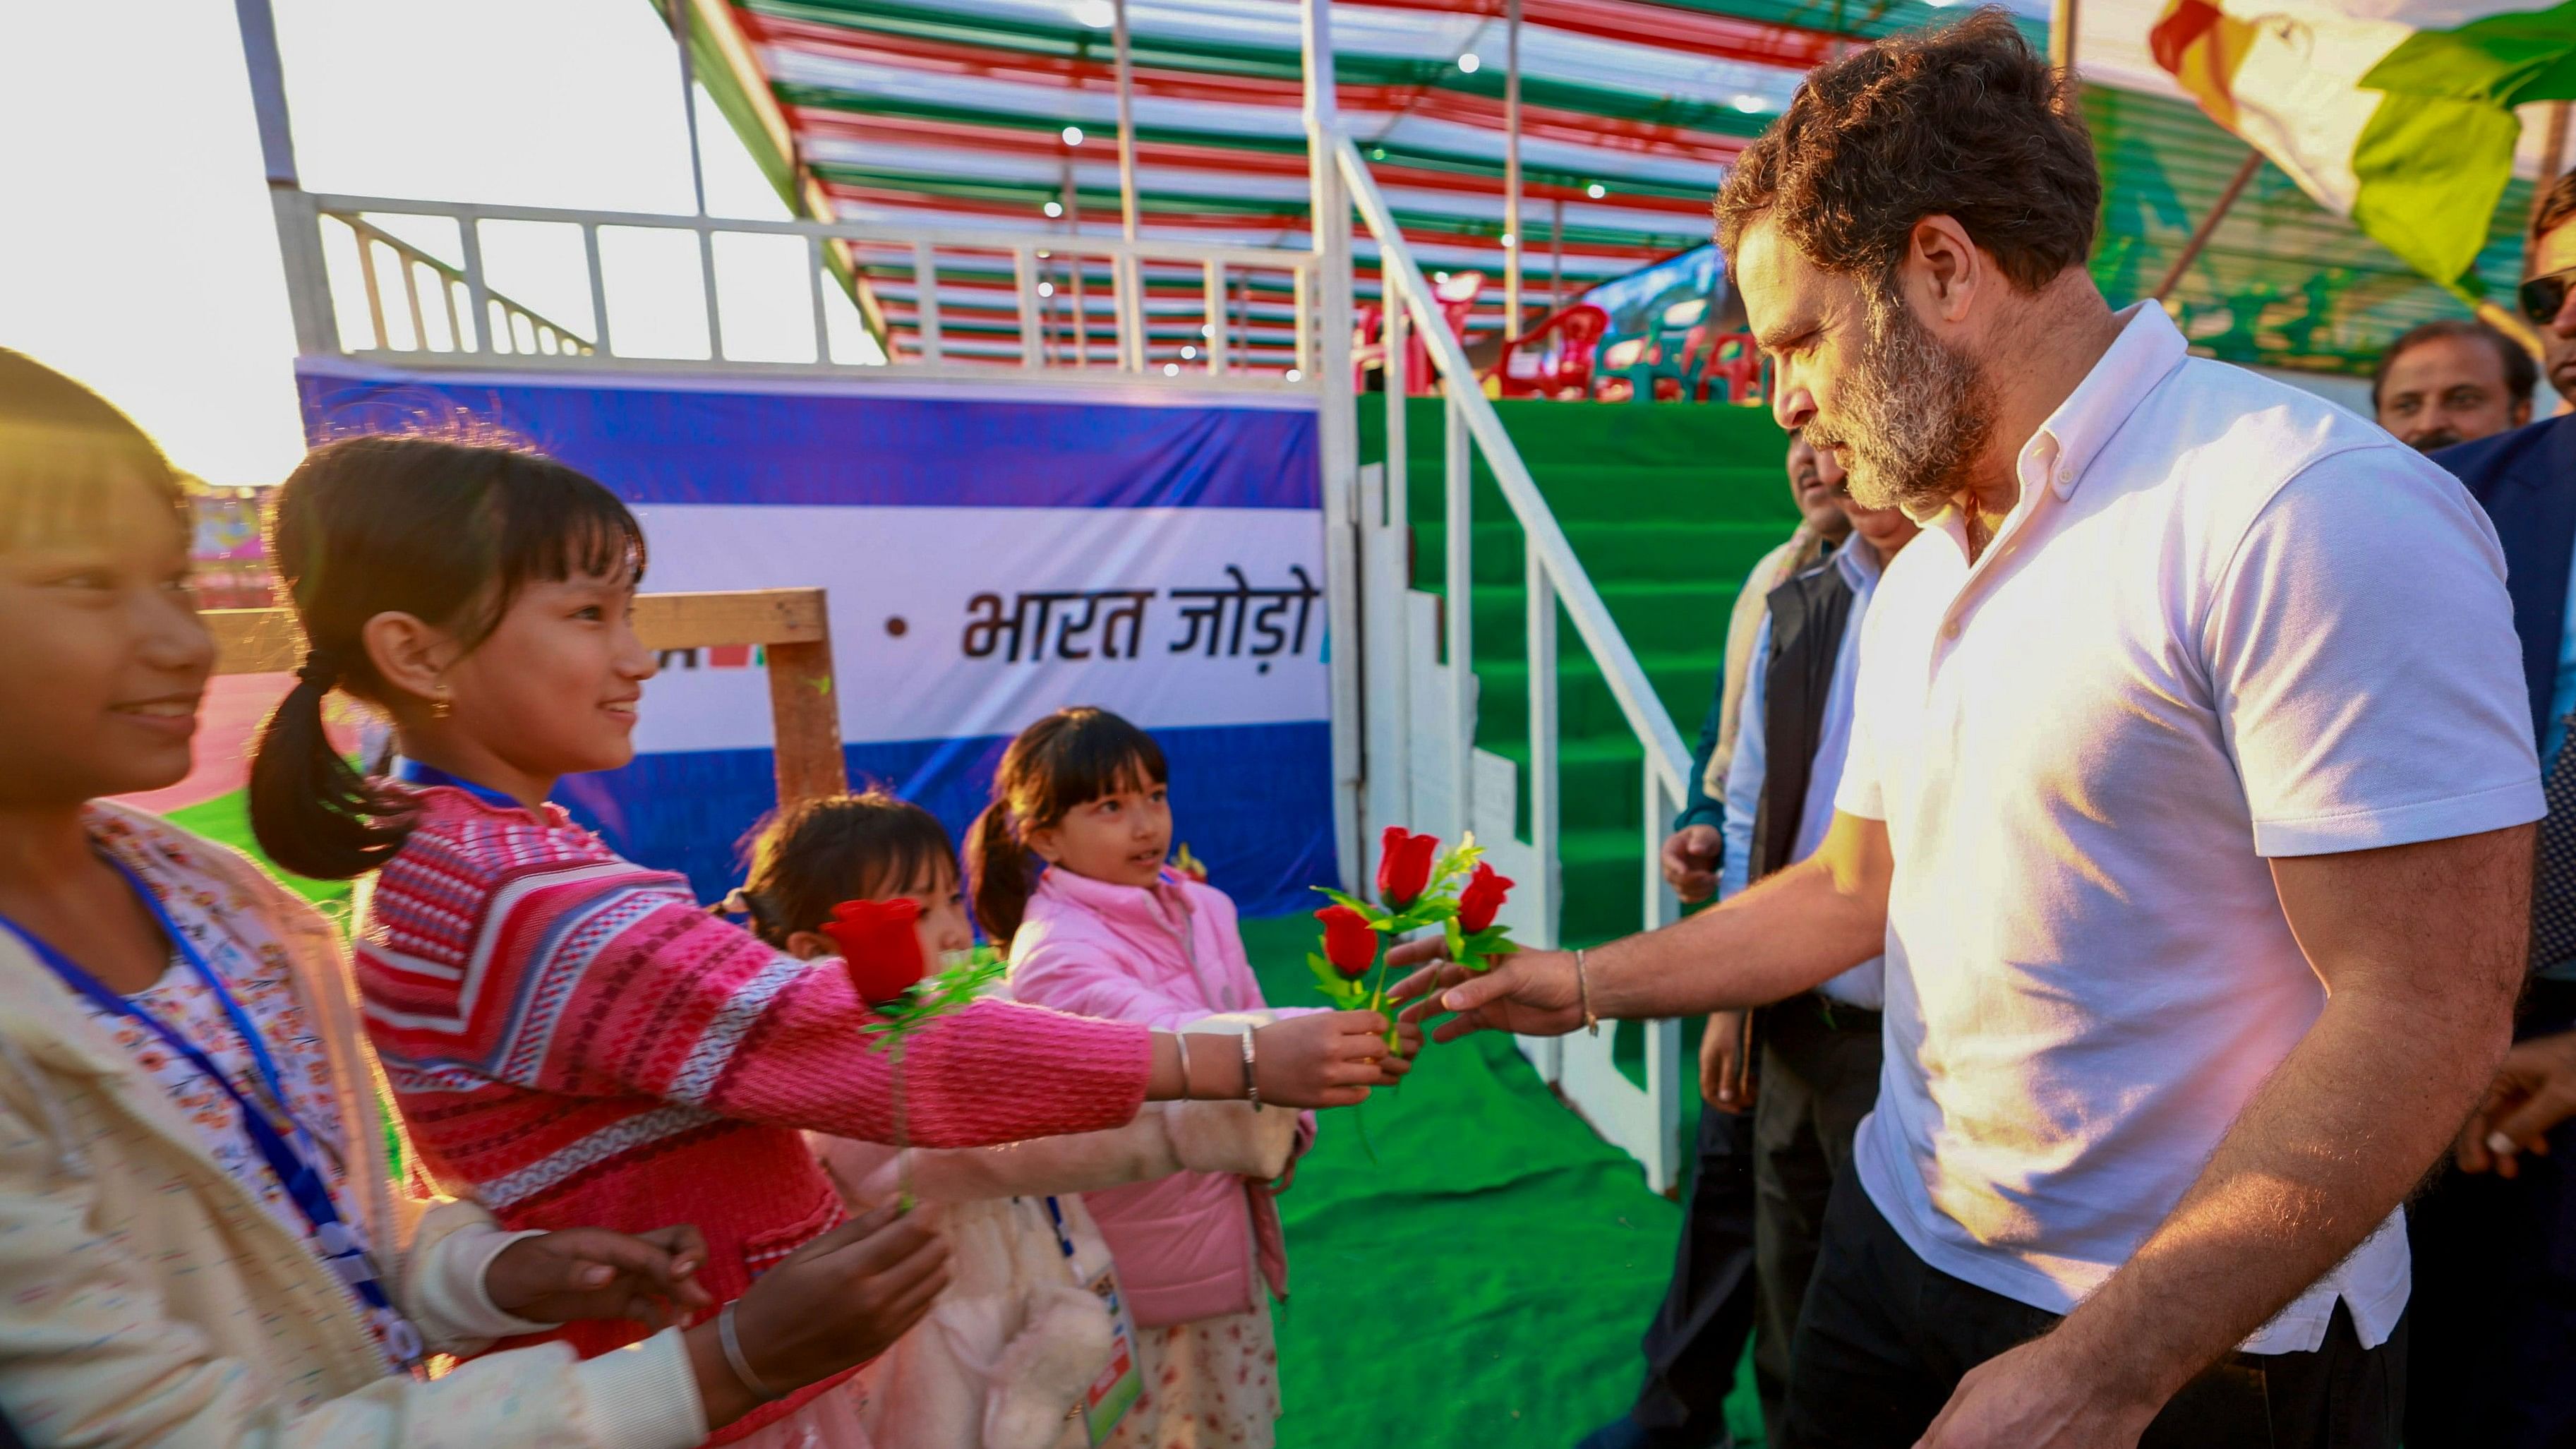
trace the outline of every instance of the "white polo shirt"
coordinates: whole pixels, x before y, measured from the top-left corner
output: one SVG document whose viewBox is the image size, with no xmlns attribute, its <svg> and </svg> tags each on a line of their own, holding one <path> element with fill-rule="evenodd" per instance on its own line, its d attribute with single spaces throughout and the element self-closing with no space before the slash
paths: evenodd
<svg viewBox="0 0 2576 1449">
<path fill-rule="evenodd" d="M 2326 993 L 2289 930 L 2264 857 L 2353 851 L 2512 827 L 2544 814 L 2501 552 L 2485 514 L 2449 475 L 2371 424 L 2304 393 L 2187 352 L 2164 312 L 2132 307 L 2115 345 L 2017 455 L 2022 497 L 1973 566 L 1956 510 L 1941 514 L 1888 568 L 1865 622 L 1856 720 L 1837 808 L 1887 822 L 1894 862 L 1886 946 L 1886 1062 L 1879 1105 L 1858 1131 L 1859 1180 L 1902 1238 L 1931 1266 L 2019 1301 L 2063 1314 L 2107 1278 L 2169 1214 L 2259 1085 L 2316 1020 Z M 2382 1343 L 2404 1308 L 2410 1283 L 2402 1222 L 2395 1217 L 2243 1346 L 2261 1354 L 2315 1349 L 2341 1297 L 2367 1346 Z"/>
</svg>

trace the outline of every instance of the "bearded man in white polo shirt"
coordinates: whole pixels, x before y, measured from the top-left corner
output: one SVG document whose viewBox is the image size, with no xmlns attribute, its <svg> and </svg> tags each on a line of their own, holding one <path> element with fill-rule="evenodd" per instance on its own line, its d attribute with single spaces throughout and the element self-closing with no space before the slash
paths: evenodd
<svg viewBox="0 0 2576 1449">
<path fill-rule="evenodd" d="M 1887 570 L 1864 626 L 1857 709 L 1833 826 L 1815 854 L 1707 913 L 1588 953 L 1530 952 L 1481 977 L 1439 964 L 1406 984 L 1445 1040 L 1480 1028 L 1557 1034 L 1605 1017 L 1659 1017 L 1780 1000 L 1885 951 L 1885 1077 L 1833 1201 L 1791 1357 L 1789 1446 L 2395 1446 L 2409 1270 L 2398 1205 L 2448 1145 L 2502 1058 L 2525 961 L 2532 822 L 2544 813 L 2499 546 L 2479 507 L 2441 470 L 2361 419 L 2238 369 L 2196 358 L 2156 306 L 2113 312 L 2085 272 L 2101 192 L 2075 93 L 1994 10 L 1938 31 L 1891 39 L 1816 71 L 1778 123 L 1742 155 L 1717 204 L 1718 232 L 1775 373 L 1778 417 L 1843 457 L 1856 500 L 1911 511 L 1926 530 Z"/>
</svg>

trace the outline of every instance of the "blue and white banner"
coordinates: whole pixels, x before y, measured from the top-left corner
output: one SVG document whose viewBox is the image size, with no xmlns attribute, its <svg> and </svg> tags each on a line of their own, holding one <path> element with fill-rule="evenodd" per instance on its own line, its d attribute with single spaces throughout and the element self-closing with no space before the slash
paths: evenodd
<svg viewBox="0 0 2576 1449">
<path fill-rule="evenodd" d="M 385 372 L 308 359 L 299 377 L 313 441 L 367 431 L 451 431 L 461 415 L 583 469 L 631 502 L 646 528 L 651 592 L 821 585 L 828 591 L 841 726 L 854 785 L 879 782 L 935 810 L 957 835 L 985 800 L 1000 749 L 1026 724 L 1065 704 L 1103 705 L 1154 732 L 1171 762 L 1176 831 L 1250 915 L 1299 910 L 1334 876 L 1322 536 L 1312 411 L 1294 407 L 1023 396 L 1017 389 L 976 396 L 773 383 L 738 391 L 701 377 L 683 384 Z M 633 766 L 564 783 L 561 797 L 635 860 L 686 871 L 710 899 L 740 877 L 742 840 L 774 802 L 767 686 L 752 649 L 674 651 L 646 692 Z"/>
</svg>

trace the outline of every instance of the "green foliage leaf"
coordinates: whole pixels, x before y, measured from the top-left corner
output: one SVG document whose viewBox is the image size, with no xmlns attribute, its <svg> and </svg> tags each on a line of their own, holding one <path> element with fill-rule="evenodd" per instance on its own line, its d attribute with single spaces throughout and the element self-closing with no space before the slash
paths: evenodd
<svg viewBox="0 0 2576 1449">
<path fill-rule="evenodd" d="M 874 1049 L 885 1050 L 939 1018 L 964 1008 L 1007 973 L 1007 961 L 999 951 L 988 946 L 975 948 L 961 959 L 911 985 L 901 997 L 876 1008 L 877 1019 L 863 1027 Z"/>
<path fill-rule="evenodd" d="M 1389 913 L 1377 906 L 1329 887 L 1317 886 L 1312 888 L 1335 903 L 1355 910 L 1374 925 L 1389 918 Z"/>
</svg>

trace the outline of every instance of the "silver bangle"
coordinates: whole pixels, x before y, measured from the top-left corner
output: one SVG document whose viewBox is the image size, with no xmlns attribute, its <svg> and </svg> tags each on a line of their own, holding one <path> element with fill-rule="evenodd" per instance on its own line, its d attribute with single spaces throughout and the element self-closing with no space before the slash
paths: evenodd
<svg viewBox="0 0 2576 1449">
<path fill-rule="evenodd" d="M 1180 1070 L 1183 1078 L 1180 1098 L 1187 1101 L 1193 1097 L 1193 1081 L 1186 1043 L 1186 1032 L 1176 1030 L 1172 1033 L 1179 1059 Z"/>
<path fill-rule="evenodd" d="M 1242 1037 L 1242 1053 L 1245 1071 L 1245 1099 L 1257 1108 L 1260 1104 L 1257 1082 L 1255 1036 L 1257 1028 L 1247 1027 Z"/>
<path fill-rule="evenodd" d="M 740 1300 L 725 1303 L 718 1317 L 718 1331 L 721 1348 L 729 1367 L 743 1386 L 762 1402 L 775 1401 L 780 1395 L 769 1389 L 751 1369 L 740 1345 L 734 1317 Z"/>
<path fill-rule="evenodd" d="M 1578 987 L 1579 1003 L 1587 1032 L 1595 1037 L 1599 1034 L 1599 1021 L 1590 1004 L 1589 1000 L 1585 949 L 1579 948 L 1574 952 Z"/>
</svg>

